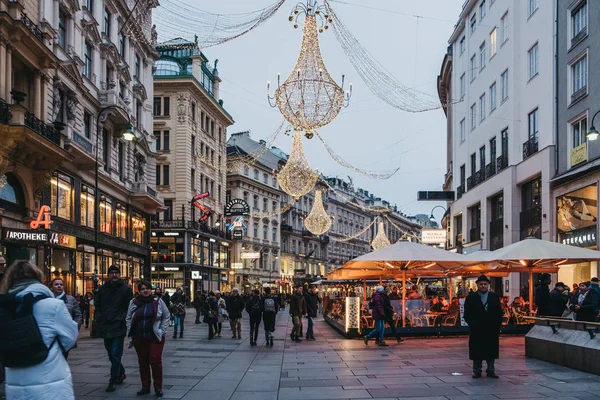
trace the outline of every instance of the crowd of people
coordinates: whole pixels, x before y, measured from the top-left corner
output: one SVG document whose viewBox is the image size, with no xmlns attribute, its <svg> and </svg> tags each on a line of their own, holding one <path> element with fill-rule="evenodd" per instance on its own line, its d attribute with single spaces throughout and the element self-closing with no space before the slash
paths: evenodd
<svg viewBox="0 0 600 400">
<path fill-rule="evenodd" d="M 557 282 L 552 290 L 550 290 L 551 276 L 548 274 L 541 274 L 535 289 L 535 303 L 537 307 L 537 316 L 564 317 L 572 318 L 577 321 L 592 322 L 596 322 L 600 320 L 600 280 L 596 277 L 592 278 L 591 281 L 586 281 L 579 284 L 574 284 L 572 292 L 568 286 L 561 282 Z"/>
</svg>

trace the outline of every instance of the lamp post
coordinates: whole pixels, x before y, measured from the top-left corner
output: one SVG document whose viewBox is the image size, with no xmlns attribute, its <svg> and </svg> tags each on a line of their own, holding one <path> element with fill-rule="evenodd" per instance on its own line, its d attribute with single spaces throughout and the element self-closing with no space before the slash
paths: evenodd
<svg viewBox="0 0 600 400">
<path fill-rule="evenodd" d="M 593 115 L 591 122 L 591 125 L 588 132 L 587 132 L 586 136 L 588 140 L 592 141 L 596 140 L 599 136 L 600 134 L 594 125 L 594 121 L 597 115 L 600 114 L 600 110 Z"/>
<path fill-rule="evenodd" d="M 429 219 L 431 223 L 436 222 L 436 220 L 433 214 L 433 211 L 438 208 L 442 208 L 444 210 L 444 214 L 448 210 L 444 207 L 440 205 L 436 206 L 431 210 L 431 211 Z"/>
<path fill-rule="evenodd" d="M 99 202 L 100 198 L 99 193 L 99 139 L 102 132 L 102 127 L 100 123 L 104 123 L 108 117 L 109 111 L 120 110 L 127 116 L 128 121 L 128 125 L 124 132 L 122 132 L 121 137 L 127 141 L 131 141 L 136 137 L 131 126 L 131 119 L 126 109 L 116 105 L 112 105 L 103 108 L 99 111 L 96 120 L 96 126 L 97 130 L 96 135 L 95 162 L 95 173 L 94 196 L 94 250 L 95 254 L 94 261 L 94 290 L 97 290 L 98 272 L 98 241 L 100 217 L 100 211 Z"/>
</svg>

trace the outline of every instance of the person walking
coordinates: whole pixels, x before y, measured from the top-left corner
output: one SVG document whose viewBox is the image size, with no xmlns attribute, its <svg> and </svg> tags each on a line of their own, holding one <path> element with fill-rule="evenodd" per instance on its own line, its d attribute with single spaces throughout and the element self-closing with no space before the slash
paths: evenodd
<svg viewBox="0 0 600 400">
<path fill-rule="evenodd" d="M 480 378 L 482 374 L 483 360 L 486 360 L 487 367 L 486 372 L 487 377 L 498 379 L 498 375 L 495 372 L 495 360 L 499 358 L 499 335 L 502 322 L 502 310 L 499 297 L 494 293 L 489 291 L 491 281 L 485 275 L 481 275 L 476 282 L 478 289 L 476 292 L 469 294 L 465 300 L 464 309 L 464 319 L 467 323 L 470 329 L 469 344 L 469 357 L 473 362 L 473 378 Z"/>
<path fill-rule="evenodd" d="M 166 289 L 162 298 L 162 299 L 165 303 L 167 307 L 171 310 L 171 297 L 168 291 Z M 173 324 L 173 315 L 174 314 L 170 313 L 170 321 L 169 326 L 172 326 Z"/>
<path fill-rule="evenodd" d="M 249 315 L 250 323 L 250 345 L 254 347 L 257 343 L 257 339 L 259 327 L 262 318 L 261 305 L 260 291 L 256 288 L 253 292 L 253 296 L 247 301 L 246 306 L 246 310 Z"/>
<path fill-rule="evenodd" d="M 375 327 L 369 334 L 364 336 L 363 339 L 366 345 L 368 345 L 368 342 L 371 337 L 375 337 L 377 335 L 379 339 L 378 346 L 388 346 L 385 342 L 384 338 L 385 328 L 385 317 L 384 302 L 382 294 L 384 290 L 384 286 L 377 286 L 376 291 L 373 295 L 372 299 L 370 303 L 370 307 L 372 311 L 372 317 L 375 322 Z"/>
<path fill-rule="evenodd" d="M 216 336 L 221 337 L 223 323 L 228 317 L 226 301 L 221 295 L 220 291 L 216 291 L 215 294 L 217 301 L 218 310 L 217 315 L 217 331 Z"/>
<path fill-rule="evenodd" d="M 382 291 L 380 295 L 382 296 L 384 313 L 384 323 L 386 323 L 390 326 L 392 334 L 396 338 L 398 343 L 402 342 L 403 340 L 397 332 L 396 328 L 396 324 L 393 318 L 394 314 L 394 309 L 390 302 L 391 296 L 388 296 L 389 288 L 385 287 L 383 293 Z M 396 290 L 398 288 L 393 288 Z"/>
<path fill-rule="evenodd" d="M 305 338 L 308 340 L 316 340 L 314 336 L 314 322 L 313 318 L 317 318 L 319 300 L 318 295 L 316 291 L 316 288 L 313 284 L 308 290 L 308 291 L 305 295 L 305 300 L 307 312 L 307 316 L 308 324 Z"/>
<path fill-rule="evenodd" d="M 212 340 L 217 330 L 217 322 L 218 304 L 214 292 L 210 291 L 208 296 L 204 302 L 204 322 L 208 324 L 209 331 L 208 332 L 208 339 Z"/>
<path fill-rule="evenodd" d="M 302 285 L 298 285 L 290 300 L 289 314 L 292 317 L 293 327 L 291 334 L 291 340 L 296 342 L 300 342 L 301 319 L 305 316 L 307 316 L 307 311 L 305 299 L 303 295 L 303 289 Z"/>
<path fill-rule="evenodd" d="M 591 283 L 588 281 L 580 283 L 578 292 L 572 296 L 570 310 L 575 312 L 575 321 L 595 322 L 597 315 L 596 310 L 599 300 L 597 292 L 591 288 Z"/>
<path fill-rule="evenodd" d="M 174 326 L 173 337 L 175 340 L 177 337 L 178 326 L 179 328 L 179 338 L 183 338 L 184 324 L 185 317 L 186 313 L 186 302 L 187 300 L 182 288 L 177 288 L 176 292 L 171 298 L 171 311 L 173 315 Z"/>
<path fill-rule="evenodd" d="M 539 278 L 539 280 L 535 288 L 535 303 L 537 307 L 537 316 L 546 316 L 550 315 L 551 309 L 551 299 L 550 294 L 549 285 L 551 281 L 551 276 L 547 273 L 542 273 Z"/>
<path fill-rule="evenodd" d="M 154 383 L 156 397 L 163 397 L 163 375 L 162 356 L 165 343 L 165 338 L 169 327 L 170 313 L 166 305 L 159 295 L 152 294 L 151 282 L 143 281 L 138 284 L 139 296 L 131 300 L 129 304 L 126 320 L 127 329 L 132 340 L 137 354 L 142 388 L 137 392 L 138 396 L 149 394 L 151 385 L 151 376 Z"/>
<path fill-rule="evenodd" d="M 82 324 L 84 321 L 85 325 L 84 326 L 86 329 L 89 328 L 90 310 L 90 303 L 93 299 L 93 295 L 91 292 L 87 292 L 84 296 L 81 297 L 80 303 L 80 307 L 82 314 Z"/>
<path fill-rule="evenodd" d="M 271 287 L 266 287 L 264 290 L 264 296 L 261 300 L 261 308 L 265 333 L 265 340 L 267 346 L 273 347 L 273 333 L 275 330 L 275 325 L 276 315 L 279 309 L 278 304 L 278 300 L 276 296 L 271 296 Z"/>
<path fill-rule="evenodd" d="M 194 306 L 196 313 L 195 325 L 196 324 L 201 324 L 200 318 L 202 311 L 204 307 L 202 295 L 202 291 L 198 290 L 195 295 L 194 300 Z"/>
<path fill-rule="evenodd" d="M 7 399 L 39 399 L 70 400 L 75 399 L 70 368 L 62 353 L 75 345 L 78 334 L 77 324 L 72 318 L 62 300 L 56 299 L 50 289 L 42 284 L 43 276 L 41 271 L 34 265 L 26 261 L 16 261 L 6 270 L 0 286 L 0 314 L 9 329 L 18 305 L 20 309 L 31 307 L 31 313 L 39 330 L 39 337 L 33 333 L 10 329 L 3 334 L 14 344 L 3 343 L 9 346 L 25 340 L 32 348 L 42 343 L 48 350 L 42 362 L 32 364 L 31 356 L 23 353 L 6 357 L 6 377 L 5 394 Z M 5 358 L 4 350 L 13 351 L 17 349 L 2 347 L 2 357 Z M 20 365 L 11 367 L 12 362 Z M 17 336 L 11 338 L 11 333 Z"/>
<path fill-rule="evenodd" d="M 237 339 L 241 339 L 242 321 L 242 315 L 245 305 L 242 297 L 240 296 L 238 288 L 234 288 L 230 297 L 227 306 L 232 333 L 232 339 L 235 339 L 237 334 Z"/>
<path fill-rule="evenodd" d="M 133 298 L 133 292 L 120 277 L 120 270 L 116 265 L 111 265 L 108 269 L 108 280 L 100 287 L 94 300 L 95 310 L 95 322 L 98 326 L 100 335 L 104 340 L 104 345 L 111 363 L 111 370 L 109 384 L 105 392 L 115 392 L 116 386 L 122 384 L 126 377 L 125 369 L 121 362 L 123 351 L 124 341 L 126 334 L 126 323 L 125 321 L 130 300 Z"/>
</svg>

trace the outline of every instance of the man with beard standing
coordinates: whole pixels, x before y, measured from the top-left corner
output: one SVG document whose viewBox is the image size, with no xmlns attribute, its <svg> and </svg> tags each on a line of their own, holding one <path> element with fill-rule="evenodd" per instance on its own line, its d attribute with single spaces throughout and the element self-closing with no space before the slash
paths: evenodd
<svg viewBox="0 0 600 400">
<path fill-rule="evenodd" d="M 111 373 L 108 387 L 105 392 L 113 392 L 117 389 L 115 385 L 122 384 L 126 377 L 125 370 L 121 362 L 123 351 L 124 340 L 126 335 L 126 318 L 130 300 L 133 298 L 132 289 L 123 282 L 120 278 L 120 269 L 113 265 L 108 268 L 108 279 L 105 284 L 100 287 L 94 301 L 95 303 L 95 323 L 98 323 L 100 336 L 104 339 L 104 344 L 111 363 Z"/>
<path fill-rule="evenodd" d="M 502 309 L 499 297 L 494 293 L 489 291 L 491 281 L 485 275 L 481 275 L 476 281 L 478 288 L 477 292 L 472 293 L 467 296 L 464 307 L 464 318 L 470 328 L 469 345 L 469 357 L 473 362 L 473 378 L 480 378 L 482 375 L 482 368 L 483 360 L 486 360 L 487 367 L 486 372 L 487 377 L 496 379 L 499 377 L 495 373 L 495 359 L 499 359 L 499 334 L 502 321 Z"/>
<path fill-rule="evenodd" d="M 301 320 L 304 316 L 308 316 L 307 311 L 306 303 L 303 294 L 303 289 L 302 285 L 297 285 L 295 293 L 291 296 L 290 307 L 290 316 L 292 317 L 293 325 L 293 329 L 291 333 L 291 340 L 295 342 L 299 342 L 302 340 L 299 339 L 301 328 Z"/>
</svg>

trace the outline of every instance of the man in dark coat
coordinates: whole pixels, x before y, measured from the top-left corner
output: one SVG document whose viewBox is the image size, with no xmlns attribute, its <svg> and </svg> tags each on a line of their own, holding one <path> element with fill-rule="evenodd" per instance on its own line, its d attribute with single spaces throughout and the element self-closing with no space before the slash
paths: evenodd
<svg viewBox="0 0 600 400">
<path fill-rule="evenodd" d="M 259 326 L 262 319 L 261 303 L 260 292 L 257 288 L 253 292 L 253 296 L 247 301 L 246 306 L 246 310 L 249 315 L 250 323 L 250 345 L 253 346 L 257 345 L 257 341 Z"/>
<path fill-rule="evenodd" d="M 292 316 L 293 325 L 293 329 L 291 333 L 291 340 L 297 342 L 302 341 L 299 339 L 301 326 L 301 319 L 303 316 L 307 316 L 307 311 L 305 299 L 303 295 L 303 289 L 302 285 L 297 285 L 295 293 L 291 296 L 290 305 L 290 316 Z"/>
<path fill-rule="evenodd" d="M 124 368 L 121 362 L 123 351 L 124 340 L 126 335 L 126 317 L 130 301 L 133 297 L 132 289 L 126 285 L 124 281 L 120 279 L 120 269 L 113 265 L 108 268 L 108 279 L 105 284 L 100 287 L 94 300 L 95 312 L 95 322 L 98 326 L 100 335 L 104 340 L 104 344 L 111 363 L 111 375 L 107 392 L 114 392 L 117 384 L 122 384 L 126 377 Z"/>
<path fill-rule="evenodd" d="M 565 293 L 565 285 L 561 282 L 557 282 L 555 287 L 550 293 L 550 303 L 549 316 L 561 317 L 566 309 L 566 305 L 568 301 L 568 287 L 567 289 L 567 293 Z"/>
<path fill-rule="evenodd" d="M 389 346 L 384 342 L 385 321 L 385 317 L 384 302 L 382 294 L 384 290 L 383 286 L 377 286 L 371 302 L 372 317 L 375 322 L 375 327 L 369 334 L 364 336 L 363 339 L 366 345 L 368 345 L 369 338 L 373 337 L 377 335 L 379 339 L 378 346 Z"/>
<path fill-rule="evenodd" d="M 486 372 L 487 376 L 491 378 L 499 378 L 495 373 L 495 359 L 499 359 L 499 334 L 502 321 L 502 309 L 499 297 L 494 293 L 489 291 L 489 287 L 491 282 L 484 274 L 477 279 L 478 290 L 468 295 L 465 301 L 464 308 L 464 318 L 470 328 L 469 345 L 469 357 L 473 362 L 473 378 L 480 378 L 482 374 L 482 368 L 483 360 L 486 360 L 487 367 Z"/>
<path fill-rule="evenodd" d="M 313 318 L 317 318 L 318 304 L 319 300 L 317 295 L 316 288 L 313 284 L 305 295 L 305 299 L 308 317 L 307 316 L 308 324 L 305 338 L 308 340 L 315 340 L 314 335 L 314 323 Z"/>
<path fill-rule="evenodd" d="M 201 324 L 200 318 L 203 308 L 204 310 L 204 305 L 202 296 L 202 292 L 199 290 L 195 293 L 194 302 L 194 307 L 196 311 L 196 315 L 195 324 Z"/>
<path fill-rule="evenodd" d="M 229 316 L 230 323 L 232 331 L 232 338 L 235 339 L 237 334 L 237 339 L 241 339 L 242 319 L 242 313 L 244 309 L 245 305 L 243 298 L 239 294 L 239 289 L 234 288 L 227 304 L 227 309 Z"/>
<path fill-rule="evenodd" d="M 402 342 L 403 340 L 397 332 L 396 328 L 396 324 L 393 318 L 394 314 L 394 308 L 391 304 L 391 301 L 393 293 L 388 296 L 389 289 L 387 286 L 381 294 L 383 301 L 384 312 L 385 322 L 390 326 L 392 335 L 396 338 L 398 343 Z M 393 289 L 397 291 L 397 287 Z"/>
<path fill-rule="evenodd" d="M 550 304 L 551 300 L 550 295 L 549 285 L 551 281 L 551 276 L 547 273 L 542 273 L 537 284 L 535 288 L 535 303 L 537 307 L 537 316 L 546 316 L 550 315 L 551 310 L 551 306 Z"/>
</svg>

